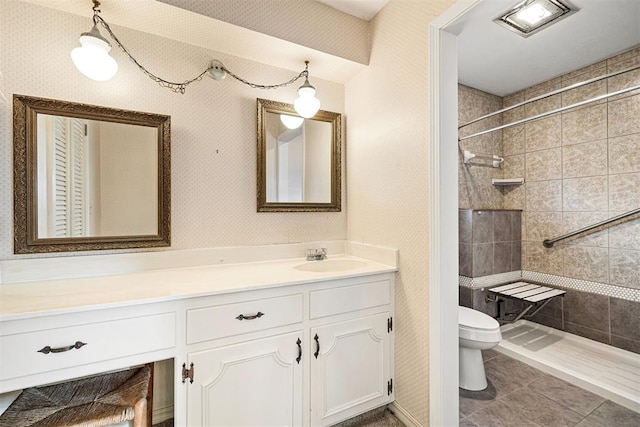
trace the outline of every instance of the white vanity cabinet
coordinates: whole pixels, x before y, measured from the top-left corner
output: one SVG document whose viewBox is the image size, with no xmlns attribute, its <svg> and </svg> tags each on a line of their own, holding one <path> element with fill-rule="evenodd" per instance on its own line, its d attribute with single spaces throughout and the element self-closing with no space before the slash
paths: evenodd
<svg viewBox="0 0 640 427">
<path fill-rule="evenodd" d="M 272 426 L 328 426 L 393 401 L 392 379 L 393 375 L 393 274 L 378 274 L 369 276 L 329 281 L 194 300 L 186 310 L 186 356 L 175 365 L 185 368 L 184 382 L 175 386 L 182 388 L 185 400 L 186 426 Z"/>
</svg>

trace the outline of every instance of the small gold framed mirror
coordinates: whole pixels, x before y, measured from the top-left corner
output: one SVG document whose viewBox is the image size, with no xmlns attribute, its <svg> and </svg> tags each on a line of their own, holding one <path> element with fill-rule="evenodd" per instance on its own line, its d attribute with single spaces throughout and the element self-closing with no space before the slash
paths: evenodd
<svg viewBox="0 0 640 427">
<path fill-rule="evenodd" d="M 170 116 L 18 95 L 14 95 L 14 250 L 15 254 L 170 246 Z"/>
<path fill-rule="evenodd" d="M 258 98 L 257 103 L 257 212 L 339 212 L 341 208 L 341 114 L 321 110 L 313 118 L 305 119 L 299 116 L 292 105 Z"/>
</svg>

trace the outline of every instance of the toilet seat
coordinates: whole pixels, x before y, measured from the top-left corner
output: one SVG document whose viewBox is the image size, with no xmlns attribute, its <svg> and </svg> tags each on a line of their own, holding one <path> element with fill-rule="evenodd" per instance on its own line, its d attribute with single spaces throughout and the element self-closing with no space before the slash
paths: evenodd
<svg viewBox="0 0 640 427">
<path fill-rule="evenodd" d="M 486 342 L 499 342 L 501 339 L 500 325 L 496 320 L 484 313 L 465 307 L 459 306 L 459 338 L 468 340 Z"/>
</svg>

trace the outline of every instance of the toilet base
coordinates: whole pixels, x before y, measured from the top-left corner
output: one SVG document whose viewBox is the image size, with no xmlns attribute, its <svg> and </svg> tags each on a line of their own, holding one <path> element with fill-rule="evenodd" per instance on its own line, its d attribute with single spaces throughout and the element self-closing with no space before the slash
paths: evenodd
<svg viewBox="0 0 640 427">
<path fill-rule="evenodd" d="M 459 387 L 466 390 L 473 391 L 480 391 L 486 389 L 488 385 L 485 372 L 481 350 L 459 347 Z"/>
</svg>

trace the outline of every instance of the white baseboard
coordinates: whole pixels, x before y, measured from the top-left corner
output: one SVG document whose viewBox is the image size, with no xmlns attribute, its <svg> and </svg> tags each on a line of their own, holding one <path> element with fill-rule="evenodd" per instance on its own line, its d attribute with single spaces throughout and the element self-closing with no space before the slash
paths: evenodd
<svg viewBox="0 0 640 427">
<path fill-rule="evenodd" d="M 153 407 L 152 412 L 152 420 L 153 424 L 157 424 L 165 421 L 174 417 L 174 405 L 164 407 L 160 408 Z"/>
<path fill-rule="evenodd" d="M 410 427 L 423 427 L 418 421 L 401 406 L 395 401 L 388 405 L 389 410 L 394 413 L 394 414 L 405 426 Z"/>
</svg>

